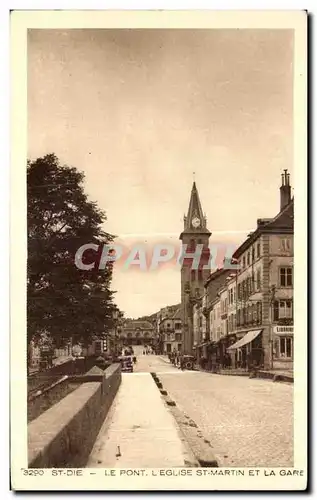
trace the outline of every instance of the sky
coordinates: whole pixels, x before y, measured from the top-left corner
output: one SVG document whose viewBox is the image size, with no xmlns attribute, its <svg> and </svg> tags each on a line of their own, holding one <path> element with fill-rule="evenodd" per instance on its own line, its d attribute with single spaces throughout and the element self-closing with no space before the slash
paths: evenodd
<svg viewBox="0 0 317 500">
<path fill-rule="evenodd" d="M 279 210 L 279 188 L 283 169 L 287 168 L 293 179 L 293 32 L 289 30 L 227 30 L 221 29 L 199 30 L 89 30 L 28 30 L 28 157 L 32 159 L 54 152 L 62 163 L 74 166 L 85 173 L 85 191 L 107 214 L 106 230 L 117 236 L 117 242 L 123 245 L 128 253 L 135 244 L 144 244 L 150 257 L 154 243 L 169 243 L 179 250 L 179 235 L 183 228 L 183 216 L 187 212 L 192 184 L 195 179 L 208 228 L 212 233 L 210 242 L 237 247 L 255 227 L 258 218 L 275 216 Z M 113 281 L 117 305 L 131 318 L 156 312 L 162 307 L 180 302 L 180 269 L 174 265 L 164 265 L 155 270 L 141 270 L 136 266 L 125 268 L 122 261 L 115 266 Z"/>
</svg>

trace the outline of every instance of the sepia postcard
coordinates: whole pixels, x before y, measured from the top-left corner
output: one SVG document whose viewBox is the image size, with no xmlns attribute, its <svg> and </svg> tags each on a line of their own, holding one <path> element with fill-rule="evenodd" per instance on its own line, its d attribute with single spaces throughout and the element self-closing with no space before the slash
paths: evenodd
<svg viewBox="0 0 317 500">
<path fill-rule="evenodd" d="M 11 84 L 12 106 L 11 201 L 11 486 L 14 491 L 82 490 L 117 491 L 187 491 L 306 490 L 308 478 L 307 433 L 307 104 L 307 13 L 303 11 L 12 11 L 11 16 Z"/>
</svg>

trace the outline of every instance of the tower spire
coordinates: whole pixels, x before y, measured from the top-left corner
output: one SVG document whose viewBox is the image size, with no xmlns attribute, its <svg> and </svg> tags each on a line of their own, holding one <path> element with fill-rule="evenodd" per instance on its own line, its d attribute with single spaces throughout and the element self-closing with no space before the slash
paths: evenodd
<svg viewBox="0 0 317 500">
<path fill-rule="evenodd" d="M 187 215 L 184 219 L 184 231 L 187 232 L 211 234 L 208 230 L 206 226 L 207 222 L 206 217 L 202 209 L 199 195 L 195 180 L 193 182 L 190 198 L 188 210 Z M 193 172 L 193 176 L 196 174 Z"/>
</svg>

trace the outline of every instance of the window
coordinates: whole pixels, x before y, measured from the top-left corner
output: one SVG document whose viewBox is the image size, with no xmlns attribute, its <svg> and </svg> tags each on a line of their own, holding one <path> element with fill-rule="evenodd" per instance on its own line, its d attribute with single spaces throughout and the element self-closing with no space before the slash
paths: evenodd
<svg viewBox="0 0 317 500">
<path fill-rule="evenodd" d="M 261 254 L 261 246 L 259 242 L 257 245 L 257 258 L 259 258 Z"/>
<path fill-rule="evenodd" d="M 256 288 L 258 291 L 261 290 L 261 269 L 258 269 L 256 275 Z"/>
<path fill-rule="evenodd" d="M 181 334 L 179 333 L 178 332 L 175 336 L 175 340 L 178 342 L 181 341 Z"/>
<path fill-rule="evenodd" d="M 241 301 L 245 300 L 244 299 L 244 282 L 241 282 Z"/>
<path fill-rule="evenodd" d="M 181 330 L 181 323 L 180 322 L 176 322 L 175 325 L 175 329 L 179 330 L 180 328 Z"/>
<path fill-rule="evenodd" d="M 252 247 L 252 262 L 256 261 L 255 260 L 255 249 L 256 248 Z"/>
<path fill-rule="evenodd" d="M 243 320 L 245 325 L 247 324 L 248 320 L 248 311 L 247 307 L 244 307 L 243 310 Z"/>
<path fill-rule="evenodd" d="M 280 356 L 286 358 L 292 358 L 292 338 L 290 337 L 280 337 L 280 346 L 279 353 L 280 351 Z"/>
<path fill-rule="evenodd" d="M 291 247 L 290 243 L 290 239 L 288 238 L 283 238 L 281 242 L 281 246 L 282 252 L 289 252 L 291 248 L 289 247 Z"/>
<path fill-rule="evenodd" d="M 242 268 L 244 269 L 246 264 L 246 260 L 244 255 L 242 262 Z"/>
<path fill-rule="evenodd" d="M 250 254 L 248 251 L 247 258 L 247 266 L 251 265 L 250 264 Z"/>
<path fill-rule="evenodd" d="M 252 323 L 255 324 L 257 323 L 257 304 L 253 303 L 252 308 Z"/>
<path fill-rule="evenodd" d="M 240 309 L 238 309 L 237 311 L 236 322 L 238 328 L 240 325 Z"/>
<path fill-rule="evenodd" d="M 256 307 L 257 305 L 257 314 L 256 312 L 257 322 L 258 324 L 262 324 L 262 304 L 261 302 L 257 302 Z"/>
<path fill-rule="evenodd" d="M 203 280 L 203 274 L 201 269 L 199 269 L 198 272 L 198 280 L 201 281 Z"/>
<path fill-rule="evenodd" d="M 293 268 L 291 267 L 284 267 L 280 268 L 280 286 L 283 287 L 292 287 L 293 285 Z"/>
<path fill-rule="evenodd" d="M 290 300 L 280 300 L 279 303 L 278 313 L 279 319 L 286 318 L 292 318 L 293 316 L 292 305 L 292 301 Z"/>
<path fill-rule="evenodd" d="M 245 310 L 243 307 L 240 311 L 240 325 L 243 326 L 244 326 L 245 322 Z"/>
<path fill-rule="evenodd" d="M 191 270 L 191 281 L 195 281 L 196 277 L 196 271 L 195 270 Z"/>
<path fill-rule="evenodd" d="M 248 277 L 248 298 L 252 293 L 252 277 Z"/>
<path fill-rule="evenodd" d="M 247 312 L 248 316 L 247 317 L 247 321 L 249 325 L 252 324 L 252 315 L 253 311 L 252 309 L 252 305 L 249 305 L 248 308 Z"/>
</svg>

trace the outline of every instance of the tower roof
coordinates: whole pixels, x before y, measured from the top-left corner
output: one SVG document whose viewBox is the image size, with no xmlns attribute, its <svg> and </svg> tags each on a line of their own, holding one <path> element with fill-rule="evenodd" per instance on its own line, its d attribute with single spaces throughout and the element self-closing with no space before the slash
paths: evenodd
<svg viewBox="0 0 317 500">
<path fill-rule="evenodd" d="M 202 209 L 197 187 L 194 180 L 192 187 L 187 215 L 188 216 L 184 216 L 184 231 L 182 232 L 197 234 L 211 234 L 208 230 L 206 226 L 207 221 Z"/>
<path fill-rule="evenodd" d="M 201 221 L 202 220 L 204 219 L 204 215 L 202 209 L 198 192 L 195 181 L 194 181 L 192 187 L 190 201 L 187 215 L 187 219 L 190 221 L 194 216 L 199 217 Z"/>
</svg>

